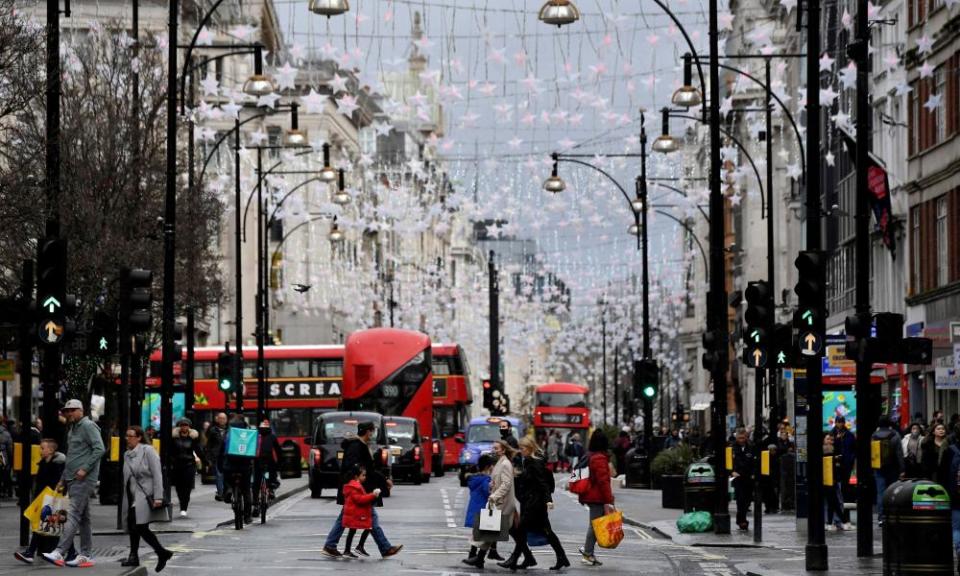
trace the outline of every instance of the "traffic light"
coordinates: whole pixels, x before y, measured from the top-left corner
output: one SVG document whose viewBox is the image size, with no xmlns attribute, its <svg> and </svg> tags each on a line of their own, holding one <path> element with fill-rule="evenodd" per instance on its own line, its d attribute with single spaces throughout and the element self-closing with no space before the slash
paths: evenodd
<svg viewBox="0 0 960 576">
<path fill-rule="evenodd" d="M 768 353 L 768 337 L 773 324 L 773 318 L 774 306 L 772 294 L 766 281 L 754 281 L 749 283 L 745 293 L 745 298 L 748 304 L 744 317 L 747 325 L 743 335 L 745 345 L 744 350 L 744 364 L 756 368 L 762 368 L 766 366 Z"/>
<path fill-rule="evenodd" d="M 651 401 L 658 395 L 659 389 L 659 368 L 657 362 L 652 359 L 644 359 L 634 362 L 634 397 L 643 399 L 646 401 Z"/>
<path fill-rule="evenodd" d="M 722 348 L 724 344 L 721 332 L 717 330 L 710 330 L 703 333 L 702 338 L 702 344 L 704 351 L 701 358 L 701 364 L 704 370 L 712 372 L 721 366 L 723 359 L 723 352 Z"/>
<path fill-rule="evenodd" d="M 794 291 L 798 297 L 798 308 L 794 316 L 794 325 L 798 332 L 798 344 L 800 355 L 807 358 L 819 356 L 823 350 L 826 311 L 825 306 L 826 287 L 825 256 L 822 251 L 801 251 L 795 261 L 799 279 Z"/>
<path fill-rule="evenodd" d="M 123 269 L 121 273 L 120 286 L 120 321 L 121 333 L 128 336 L 149 331 L 152 325 L 152 271 L 140 269 Z"/>
<path fill-rule="evenodd" d="M 482 386 L 483 396 L 482 407 L 485 409 L 491 409 L 493 404 L 493 397 L 492 392 L 491 383 L 489 379 L 482 379 Z"/>
<path fill-rule="evenodd" d="M 218 384 L 218 388 L 225 393 L 231 393 L 235 391 L 237 387 L 233 377 L 234 367 L 234 355 L 227 352 L 220 352 L 218 356 L 217 368 Z"/>
<path fill-rule="evenodd" d="M 76 300 L 74 296 L 67 296 L 66 291 L 67 244 L 65 239 L 54 237 L 46 237 L 39 243 L 38 252 L 37 293 L 37 334 L 41 343 L 50 346 L 58 345 L 73 329 L 73 316 L 75 312 Z"/>
<path fill-rule="evenodd" d="M 89 334 L 87 341 L 87 352 L 92 355 L 107 357 L 114 355 L 117 351 L 117 341 L 118 337 L 116 317 L 107 312 L 102 310 L 94 314 L 92 330 Z"/>
<path fill-rule="evenodd" d="M 932 363 L 932 340 L 925 338 L 903 338 L 904 317 L 900 314 L 892 313 L 878 313 L 872 317 L 865 314 L 850 316 L 846 318 L 845 326 L 847 338 L 845 355 L 849 359 L 870 363 L 901 363 L 925 365 Z"/>
<path fill-rule="evenodd" d="M 787 368 L 795 366 L 795 349 L 793 339 L 793 330 L 791 325 L 778 323 L 774 325 L 773 331 L 771 337 L 769 360 L 775 368 Z"/>
</svg>

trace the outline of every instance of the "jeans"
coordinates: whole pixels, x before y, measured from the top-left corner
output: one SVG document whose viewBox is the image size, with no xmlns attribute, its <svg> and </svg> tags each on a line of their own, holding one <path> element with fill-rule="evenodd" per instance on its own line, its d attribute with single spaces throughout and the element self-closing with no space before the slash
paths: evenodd
<svg viewBox="0 0 960 576">
<path fill-rule="evenodd" d="M 883 521 L 883 495 L 888 485 L 886 478 L 880 473 L 875 473 L 876 499 L 876 504 L 878 519 L 879 521 Z"/>
<path fill-rule="evenodd" d="M 841 486 L 835 483 L 833 486 L 824 488 L 824 503 L 826 508 L 825 519 L 825 523 L 829 525 L 842 526 L 843 522 L 844 507 Z"/>
<path fill-rule="evenodd" d="M 90 515 L 90 501 L 96 485 L 96 478 L 88 476 L 83 480 L 72 480 L 68 486 L 68 494 L 70 501 L 67 519 L 56 549 L 64 556 L 73 545 L 74 537 L 79 529 L 80 535 L 80 553 L 88 557 L 92 556 L 92 531 Z"/>
<path fill-rule="evenodd" d="M 219 466 L 215 463 L 213 465 L 213 469 L 215 477 L 216 486 L 217 494 L 222 497 L 224 494 L 224 476 L 222 471 Z"/>
<path fill-rule="evenodd" d="M 960 509 L 951 509 L 952 529 L 952 538 L 954 547 L 956 552 L 960 553 Z"/>
<path fill-rule="evenodd" d="M 372 516 L 372 535 L 381 555 L 388 551 L 392 546 L 385 535 L 379 523 L 379 518 L 375 507 Z M 324 545 L 325 548 L 336 548 L 343 534 L 344 530 L 342 523 L 343 512 L 342 509 L 329 533 Z"/>
<path fill-rule="evenodd" d="M 588 556 L 593 556 L 594 554 L 596 542 L 596 537 L 593 528 L 592 521 L 604 515 L 604 504 L 588 503 L 590 521 L 586 535 L 583 553 Z"/>
</svg>

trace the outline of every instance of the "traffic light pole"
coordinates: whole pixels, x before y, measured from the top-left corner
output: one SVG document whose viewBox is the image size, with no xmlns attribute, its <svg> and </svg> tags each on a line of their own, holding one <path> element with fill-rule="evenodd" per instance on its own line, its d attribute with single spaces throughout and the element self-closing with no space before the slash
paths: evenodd
<svg viewBox="0 0 960 576">
<path fill-rule="evenodd" d="M 647 154 L 647 135 L 645 129 L 645 116 L 641 113 L 640 149 L 641 155 L 641 173 L 638 182 L 638 190 L 641 203 L 641 209 L 637 215 L 639 222 L 638 247 L 641 251 L 642 267 L 641 283 L 643 304 L 642 315 L 643 359 L 648 361 L 652 356 L 652 349 L 650 343 L 649 286 L 648 245 L 647 223 L 648 205 L 647 170 L 646 164 Z M 641 394 L 643 405 L 643 435 L 644 449 L 647 459 L 645 471 L 645 481 L 648 486 L 652 486 L 652 478 L 650 473 L 652 460 L 653 412 L 653 399 Z"/>
<path fill-rule="evenodd" d="M 32 470 L 31 456 L 33 451 L 29 448 L 29 438 L 31 429 L 33 374 L 32 366 L 33 354 L 32 342 L 34 341 L 33 329 L 34 325 L 31 315 L 23 313 L 19 328 L 20 349 L 18 353 L 20 385 L 21 385 L 18 410 L 20 419 L 21 439 L 26 449 L 23 450 L 23 470 Z M 19 542 L 20 546 L 28 546 L 31 528 L 30 521 L 22 514 L 32 502 L 31 490 L 33 477 L 28 473 L 22 473 L 18 475 L 19 487 L 19 505 L 20 509 Z M 21 288 L 21 311 L 26 312 L 33 297 L 34 273 L 34 264 L 32 260 L 24 260 L 22 265 Z"/>
<path fill-rule="evenodd" d="M 720 99 L 718 0 L 709 0 L 709 107 L 710 168 L 709 172 L 710 194 L 709 204 L 710 226 L 709 232 L 710 246 L 710 290 L 708 296 L 708 328 L 720 337 L 717 345 L 718 361 L 712 365 L 712 376 L 714 393 L 712 416 L 712 438 L 717 487 L 714 505 L 714 530 L 716 534 L 730 534 L 729 506 L 727 489 L 728 475 L 723 461 L 726 445 L 725 425 L 727 409 L 727 386 L 726 375 L 729 363 L 729 333 L 727 316 L 726 267 L 724 248 L 725 223 L 724 210 L 724 199 L 721 188 L 720 129 L 719 103 Z"/>
<path fill-rule="evenodd" d="M 808 395 L 807 440 L 808 511 L 807 526 L 807 543 L 805 547 L 805 563 L 807 571 L 824 571 L 828 569 L 828 550 L 825 539 L 822 479 L 823 433 L 821 424 L 823 400 L 822 395 L 822 361 L 819 353 L 807 357 L 806 378 Z M 820 0 L 807 0 L 807 92 L 806 96 L 807 116 L 807 165 L 809 173 L 806 182 L 806 248 L 810 251 L 819 251 L 821 247 L 821 160 L 820 155 L 821 135 L 820 84 L 821 72 L 818 64 L 821 51 L 820 24 Z M 812 304 L 818 308 L 816 330 L 822 339 L 824 332 L 825 293 L 822 286 L 816 293 L 819 301 Z M 819 266 L 825 265 L 821 258 Z"/>
<path fill-rule="evenodd" d="M 868 48 L 870 37 L 867 0 L 859 0 L 857 4 L 856 22 L 857 40 L 850 48 L 857 65 L 856 90 L 856 125 L 855 218 L 856 298 L 855 309 L 859 318 L 869 318 L 871 313 L 869 286 L 870 278 L 870 245 L 868 193 L 868 169 L 870 141 L 869 67 Z M 872 493 L 875 487 L 868 479 L 873 477 L 871 466 L 871 439 L 876 421 L 876 406 L 870 384 L 871 364 L 865 354 L 859 353 L 856 365 L 855 393 L 860 407 L 858 422 L 856 458 L 857 486 L 857 557 L 868 557 L 873 555 Z M 870 334 L 869 322 L 866 327 L 866 337 Z"/>
<path fill-rule="evenodd" d="M 242 227 L 240 206 L 242 205 L 241 183 L 240 172 L 241 167 L 240 158 L 240 122 L 238 117 L 235 122 L 234 134 L 235 176 L 235 239 L 234 243 L 235 255 L 235 292 L 234 296 L 235 308 L 235 346 L 237 350 L 234 360 L 234 381 L 236 388 L 236 412 L 241 413 L 243 409 L 244 386 L 243 377 L 243 348 L 242 307 L 242 254 L 241 233 Z"/>
<path fill-rule="evenodd" d="M 490 376 L 491 394 L 498 392 L 503 397 L 503 387 L 500 377 L 499 322 L 499 280 L 495 260 L 495 253 L 492 249 L 489 253 L 488 271 L 489 277 L 489 326 L 490 350 L 489 354 L 490 360 Z M 494 409 L 491 405 L 491 415 Z"/>
<path fill-rule="evenodd" d="M 755 473 L 754 484 L 754 519 L 753 542 L 758 543 L 762 542 L 763 503 L 762 499 L 763 489 L 761 485 L 763 441 L 763 433 L 762 426 L 764 370 L 758 366 L 755 370 L 754 417 L 755 421 L 754 432 L 754 439 L 756 455 L 754 469 Z"/>
<path fill-rule="evenodd" d="M 264 295 L 265 285 L 264 270 L 262 264 L 266 257 L 265 251 L 261 256 L 263 249 L 263 241 L 266 231 L 263 222 L 263 209 L 262 186 L 263 179 L 262 156 L 262 147 L 257 147 L 257 238 L 258 254 L 257 265 L 258 269 L 257 280 L 257 290 L 255 311 L 256 317 L 256 333 L 257 355 L 256 369 L 257 375 L 257 425 L 258 427 L 265 417 L 266 392 L 265 373 L 264 344 L 265 335 L 263 322 L 264 314 Z"/>
</svg>

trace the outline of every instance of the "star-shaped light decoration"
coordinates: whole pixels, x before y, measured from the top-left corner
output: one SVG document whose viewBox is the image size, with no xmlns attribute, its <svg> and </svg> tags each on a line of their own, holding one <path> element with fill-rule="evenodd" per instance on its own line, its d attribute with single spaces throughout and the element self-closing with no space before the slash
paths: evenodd
<svg viewBox="0 0 960 576">
<path fill-rule="evenodd" d="M 295 89 L 295 80 L 298 70 L 297 68 L 293 68 L 288 61 L 280 68 L 275 71 L 275 76 L 277 84 L 279 90 L 288 89 Z"/>
<path fill-rule="evenodd" d="M 831 167 L 835 165 L 835 155 L 831 152 L 833 151 L 829 151 L 824 155 L 824 159 L 828 166 L 832 166 Z"/>
<path fill-rule="evenodd" d="M 249 38 L 256 32 L 257 28 L 249 25 L 244 24 L 233 26 L 230 30 L 230 34 L 237 38 L 241 40 L 245 40 Z"/>
<path fill-rule="evenodd" d="M 931 94 L 927 101 L 922 105 L 930 112 L 932 112 L 940 106 L 942 102 L 943 96 L 942 94 Z"/>
<path fill-rule="evenodd" d="M 905 82 L 904 82 L 896 86 L 895 91 L 895 95 L 899 97 L 904 96 L 908 94 L 913 90 L 911 86 Z"/>
<path fill-rule="evenodd" d="M 239 117 L 239 113 L 243 106 L 238 105 L 234 100 L 230 100 L 228 103 L 221 104 L 220 108 L 224 115 L 225 116 L 232 119 L 236 119 Z"/>
<path fill-rule="evenodd" d="M 780 0 L 781 5 L 788 13 L 795 8 L 797 4 L 797 0 Z"/>
<path fill-rule="evenodd" d="M 925 34 L 921 37 L 916 40 L 917 47 L 917 51 L 918 55 L 928 54 L 932 52 L 932 48 L 934 41 Z"/>
<path fill-rule="evenodd" d="M 802 175 L 802 171 L 799 164 L 795 163 L 787 165 L 787 176 L 794 180 L 798 180 Z"/>
<path fill-rule="evenodd" d="M 313 88 L 311 88 L 309 94 L 300 97 L 300 103 L 304 108 L 305 112 L 309 114 L 322 114 L 322 113 L 328 100 L 327 96 L 316 92 Z"/>
<path fill-rule="evenodd" d="M 377 136 L 387 136 L 393 129 L 392 125 L 385 121 L 377 121 L 372 124 L 372 126 L 374 129 Z"/>
<path fill-rule="evenodd" d="M 266 142 L 268 138 L 268 134 L 261 129 L 259 129 L 255 132 L 253 132 L 248 135 L 249 145 L 252 146 L 259 146 Z"/>
<path fill-rule="evenodd" d="M 843 89 L 853 89 L 856 85 L 857 67 L 855 63 L 851 61 L 843 70 L 841 70 L 838 76 Z"/>
<path fill-rule="evenodd" d="M 359 107 L 357 103 L 357 98 L 348 94 L 344 94 L 337 102 L 338 111 L 342 114 L 350 118 L 355 110 L 356 111 Z"/>
<path fill-rule="evenodd" d="M 302 60 L 306 53 L 306 50 L 303 44 L 295 42 L 289 49 L 288 52 L 293 61 L 298 63 Z"/>
<path fill-rule="evenodd" d="M 839 94 L 830 86 L 820 89 L 819 94 L 820 105 L 826 107 L 831 106 L 837 98 Z"/>
<path fill-rule="evenodd" d="M 925 78 L 929 78 L 933 76 L 934 68 L 928 61 L 924 61 L 919 68 L 920 77 L 921 79 Z"/>
<path fill-rule="evenodd" d="M 203 45 L 207 46 L 212 45 L 214 39 L 214 35 L 207 27 L 203 27 L 197 34 L 196 43 L 198 45 Z"/>
<path fill-rule="evenodd" d="M 330 88 L 333 93 L 343 92 L 347 90 L 347 77 L 334 73 L 332 77 L 327 84 Z"/>
<path fill-rule="evenodd" d="M 271 109 L 275 109 L 277 101 L 280 99 L 280 96 L 274 92 L 260 96 L 257 101 L 257 107 L 266 107 Z"/>
<path fill-rule="evenodd" d="M 819 60 L 819 68 L 820 72 L 828 72 L 832 71 L 835 59 L 830 56 L 828 52 L 824 52 Z"/>
<path fill-rule="evenodd" d="M 519 148 L 523 141 L 523 140 L 516 136 L 515 136 L 508 141 L 508 145 L 510 148 L 515 150 Z"/>
<path fill-rule="evenodd" d="M 214 75 L 208 75 L 199 83 L 203 91 L 203 96 L 216 96 L 219 91 L 219 83 Z"/>
</svg>

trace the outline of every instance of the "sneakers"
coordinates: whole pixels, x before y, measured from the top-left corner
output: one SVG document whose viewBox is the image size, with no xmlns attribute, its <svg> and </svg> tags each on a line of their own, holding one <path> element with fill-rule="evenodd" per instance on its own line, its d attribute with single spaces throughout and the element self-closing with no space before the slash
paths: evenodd
<svg viewBox="0 0 960 576">
<path fill-rule="evenodd" d="M 74 559 L 66 561 L 66 565 L 71 567 L 80 568 L 89 568 L 94 566 L 95 562 L 90 558 L 79 553 Z"/>
<path fill-rule="evenodd" d="M 14 557 L 18 560 L 27 564 L 34 564 L 34 557 L 31 555 L 29 555 L 18 551 L 14 553 Z"/>
<path fill-rule="evenodd" d="M 383 553 L 381 557 L 386 558 L 396 555 L 403 549 L 403 545 L 393 546 Z"/>
<path fill-rule="evenodd" d="M 842 525 L 842 529 L 846 531 L 855 530 L 855 526 L 852 523 L 848 522 Z"/>
<path fill-rule="evenodd" d="M 361 555 L 359 556 L 368 557 L 371 555 L 361 546 L 359 546 L 354 549 L 355 553 Z"/>
<path fill-rule="evenodd" d="M 46 553 L 42 553 L 42 557 L 47 561 L 59 567 L 63 567 L 65 565 L 65 561 L 61 553 L 57 550 L 53 550 L 52 552 Z"/>
<path fill-rule="evenodd" d="M 188 512 L 185 510 L 181 510 L 180 513 L 180 518 L 187 518 L 188 516 Z"/>
<path fill-rule="evenodd" d="M 600 566 L 603 564 L 592 554 L 586 554 L 582 547 L 578 549 L 578 550 L 581 555 L 581 562 L 586 565 L 591 566 Z"/>
<path fill-rule="evenodd" d="M 334 547 L 324 546 L 320 553 L 326 557 L 335 558 L 341 558 L 342 554 Z"/>
</svg>

